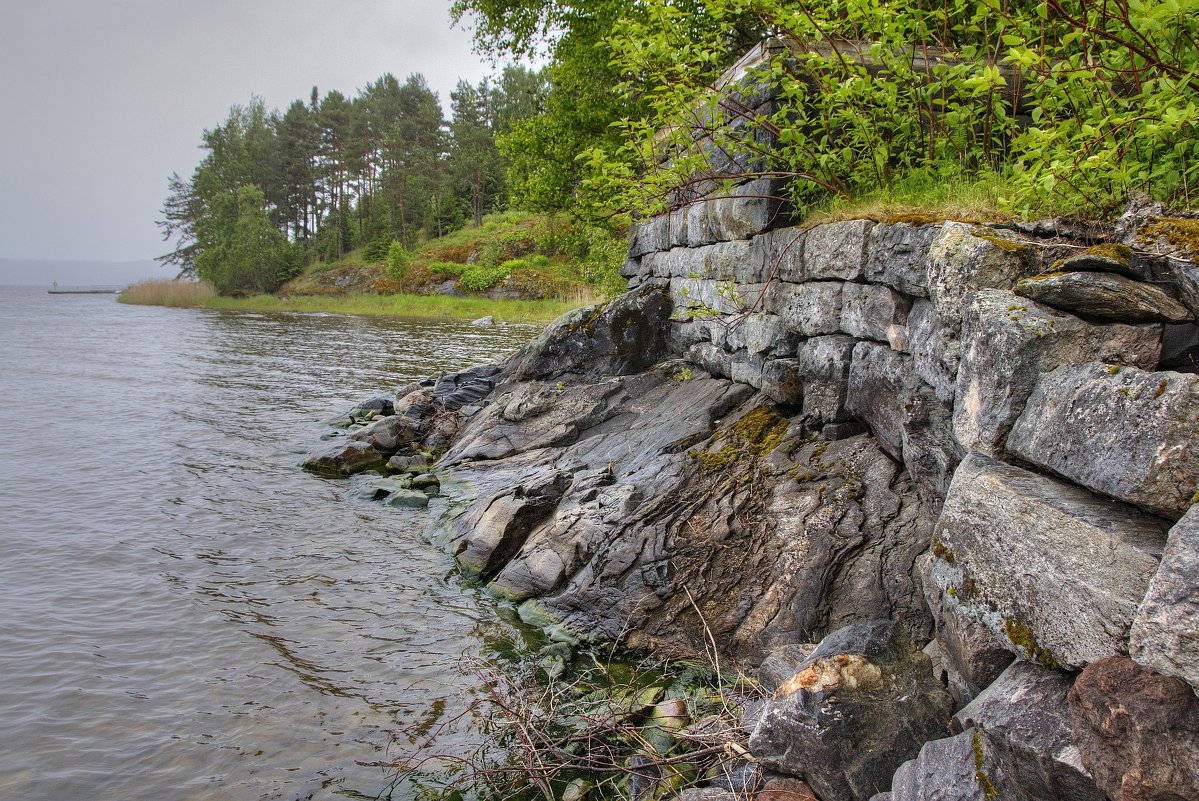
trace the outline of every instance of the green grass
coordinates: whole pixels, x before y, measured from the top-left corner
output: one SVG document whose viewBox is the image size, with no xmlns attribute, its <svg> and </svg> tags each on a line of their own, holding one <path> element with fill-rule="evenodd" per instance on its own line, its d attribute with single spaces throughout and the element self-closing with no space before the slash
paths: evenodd
<svg viewBox="0 0 1199 801">
<path fill-rule="evenodd" d="M 330 313 L 370 316 L 475 319 L 492 315 L 498 322 L 550 322 L 580 304 L 553 300 L 528 301 L 490 300 L 486 298 L 445 296 L 389 295 L 354 294 L 339 297 L 315 296 L 282 297 L 267 295 L 240 298 L 214 297 L 199 305 L 205 308 L 233 311 L 273 313 L 283 312 Z"/>
<path fill-rule="evenodd" d="M 917 222 L 921 220 L 955 220 L 965 222 L 994 222 L 1014 219 L 1014 215 L 1006 209 L 1003 198 L 1012 196 L 1013 189 L 1010 183 L 995 174 L 975 177 L 940 177 L 918 171 L 881 190 L 852 199 L 836 198 L 811 211 L 805 218 L 806 225 L 849 219 L 872 219 L 878 221 Z"/>
</svg>

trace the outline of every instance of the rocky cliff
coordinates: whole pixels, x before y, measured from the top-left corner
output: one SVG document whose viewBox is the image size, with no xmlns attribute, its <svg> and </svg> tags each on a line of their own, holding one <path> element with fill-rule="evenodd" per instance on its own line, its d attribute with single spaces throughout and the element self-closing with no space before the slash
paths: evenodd
<svg viewBox="0 0 1199 801">
<path fill-rule="evenodd" d="M 1160 254 L 1169 244 L 1130 216 L 1119 243 L 1096 246 L 1064 237 L 1048 225 L 986 226 L 949 221 L 843 221 L 808 227 L 790 225 L 769 187 L 750 183 L 736 193 L 645 222 L 631 238 L 627 294 L 604 306 L 571 312 L 504 364 L 448 375 L 354 437 L 345 453 L 376 465 L 409 442 L 441 445 L 440 484 L 458 503 L 441 539 L 463 565 L 496 593 L 546 613 L 580 635 L 685 654 L 704 651 L 706 637 L 745 666 L 769 665 L 775 697 L 762 711 L 749 748 L 766 768 L 804 779 L 823 801 L 866 798 L 1199 799 L 1199 514 L 1192 505 L 1199 482 L 1198 293 L 1189 261 Z"/>
</svg>

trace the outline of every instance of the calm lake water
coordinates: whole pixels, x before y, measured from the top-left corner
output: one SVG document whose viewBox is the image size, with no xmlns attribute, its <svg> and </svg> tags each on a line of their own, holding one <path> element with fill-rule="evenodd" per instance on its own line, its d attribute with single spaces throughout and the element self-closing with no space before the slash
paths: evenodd
<svg viewBox="0 0 1199 801">
<path fill-rule="evenodd" d="M 43 289 L 0 287 L 0 755 L 0 799 L 230 799 L 375 798 L 391 784 L 390 758 L 408 745 L 405 728 L 447 721 L 464 708 L 476 684 L 462 656 L 487 658 L 521 636 L 494 604 L 459 581 L 450 559 L 421 538 L 427 513 L 394 510 L 354 497 L 353 482 L 318 479 L 297 469 L 303 454 L 327 429 L 320 422 L 420 376 L 476 363 L 513 350 L 537 332 L 528 326 L 478 330 L 463 323 L 432 323 L 311 315 L 262 316 L 120 305 L 109 295 L 50 296 Z M 468 742 L 473 733 L 462 724 L 456 741 Z"/>
</svg>

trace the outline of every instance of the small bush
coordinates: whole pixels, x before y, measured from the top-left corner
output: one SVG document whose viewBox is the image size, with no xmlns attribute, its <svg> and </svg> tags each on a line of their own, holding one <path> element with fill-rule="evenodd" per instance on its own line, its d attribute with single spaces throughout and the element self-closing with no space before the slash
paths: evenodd
<svg viewBox="0 0 1199 801">
<path fill-rule="evenodd" d="M 408 263 L 409 259 L 408 254 L 402 243 L 397 241 L 392 241 L 389 246 L 387 253 L 387 267 L 388 275 L 395 281 L 399 283 L 403 283 L 408 273 Z"/>
<path fill-rule="evenodd" d="M 394 240 L 388 233 L 374 238 L 365 246 L 362 252 L 362 259 L 366 262 L 379 262 L 389 258 L 390 250 Z"/>
</svg>

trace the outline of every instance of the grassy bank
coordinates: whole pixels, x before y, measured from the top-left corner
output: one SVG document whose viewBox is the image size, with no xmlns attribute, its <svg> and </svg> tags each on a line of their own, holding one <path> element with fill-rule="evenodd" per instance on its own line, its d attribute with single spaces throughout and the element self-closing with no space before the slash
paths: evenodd
<svg viewBox="0 0 1199 801">
<path fill-rule="evenodd" d="M 523 301 L 513 300 L 490 300 L 484 297 L 351 294 L 340 296 L 303 296 L 285 297 L 270 295 L 243 297 L 219 297 L 208 285 L 192 282 L 160 281 L 145 281 L 125 289 L 117 299 L 124 303 L 267 313 L 331 313 L 374 316 L 477 319 L 488 315 L 505 322 L 547 322 L 580 305 L 584 298 L 571 302 L 556 300 Z"/>
</svg>

